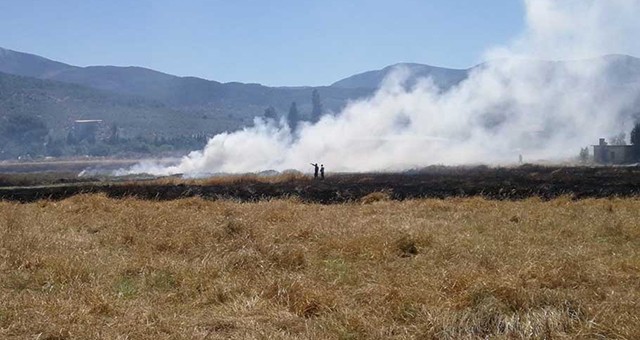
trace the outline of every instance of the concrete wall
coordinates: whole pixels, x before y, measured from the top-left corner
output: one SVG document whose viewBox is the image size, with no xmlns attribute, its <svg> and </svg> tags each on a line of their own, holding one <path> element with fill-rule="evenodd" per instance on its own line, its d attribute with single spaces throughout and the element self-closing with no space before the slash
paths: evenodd
<svg viewBox="0 0 640 340">
<path fill-rule="evenodd" d="M 626 145 L 594 145 L 594 162 L 602 164 L 621 164 L 628 163 L 632 162 L 632 146 Z"/>
</svg>

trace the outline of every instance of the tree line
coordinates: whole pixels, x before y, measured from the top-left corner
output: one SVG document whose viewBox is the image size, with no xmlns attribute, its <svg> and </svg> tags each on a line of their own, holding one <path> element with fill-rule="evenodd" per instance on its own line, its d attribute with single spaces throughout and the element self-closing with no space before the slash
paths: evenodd
<svg viewBox="0 0 640 340">
<path fill-rule="evenodd" d="M 311 100 L 312 108 L 307 120 L 313 123 L 317 123 L 321 118 L 324 113 L 324 108 L 318 90 L 314 89 L 312 92 Z M 290 130 L 293 132 L 297 131 L 301 122 L 305 120 L 299 110 L 296 102 L 294 101 L 289 105 L 289 110 L 285 118 L 286 123 Z M 275 121 L 279 119 L 279 114 L 273 106 L 270 106 L 265 109 L 263 116 L 266 119 Z"/>
<path fill-rule="evenodd" d="M 36 115 L 14 114 L 0 115 L 0 159 L 32 159 L 46 157 L 101 156 L 120 156 L 124 157 L 142 154 L 159 154 L 202 149 L 206 144 L 210 136 L 204 133 L 170 136 L 139 136 L 124 138 L 120 136 L 119 129 L 115 123 L 99 132 L 83 135 L 75 133 L 71 127 L 65 134 L 61 131 L 54 131 L 50 129 L 42 118 Z"/>
</svg>

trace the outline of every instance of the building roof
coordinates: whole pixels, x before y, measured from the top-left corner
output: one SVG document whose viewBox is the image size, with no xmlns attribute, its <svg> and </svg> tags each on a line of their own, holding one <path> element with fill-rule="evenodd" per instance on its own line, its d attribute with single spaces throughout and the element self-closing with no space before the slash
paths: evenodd
<svg viewBox="0 0 640 340">
<path fill-rule="evenodd" d="M 632 145 L 612 145 L 606 144 L 608 145 L 601 145 L 597 144 L 592 146 L 597 147 L 614 148 L 629 148 L 634 146 Z"/>
<path fill-rule="evenodd" d="M 100 123 L 103 121 L 101 120 L 76 120 L 73 122 L 78 123 Z"/>
</svg>

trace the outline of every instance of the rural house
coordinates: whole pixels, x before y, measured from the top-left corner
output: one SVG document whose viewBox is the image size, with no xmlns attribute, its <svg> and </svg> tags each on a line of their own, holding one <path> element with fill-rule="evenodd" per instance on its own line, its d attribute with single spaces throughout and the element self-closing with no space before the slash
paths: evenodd
<svg viewBox="0 0 640 340">
<path fill-rule="evenodd" d="M 630 163 L 634 162 L 633 151 L 633 146 L 629 145 L 610 145 L 606 142 L 604 138 L 600 138 L 598 145 L 594 145 L 593 157 L 595 163 L 602 164 L 621 164 Z"/>
</svg>

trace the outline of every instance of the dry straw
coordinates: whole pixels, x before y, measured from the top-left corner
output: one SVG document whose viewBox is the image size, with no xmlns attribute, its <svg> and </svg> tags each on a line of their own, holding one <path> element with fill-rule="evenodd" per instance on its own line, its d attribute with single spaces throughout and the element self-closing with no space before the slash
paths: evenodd
<svg viewBox="0 0 640 340">
<path fill-rule="evenodd" d="M 130 199 L 113 200 L 101 195 L 78 196 L 59 202 L 43 201 L 31 204 L 0 203 L 0 339 L 356 339 L 605 338 L 640 339 L 640 201 L 628 199 L 570 201 L 564 198 L 546 202 L 535 199 L 513 202 L 467 199 L 392 201 L 379 193 L 362 202 L 328 206 L 281 200 L 248 204 L 194 199 L 159 202 Z"/>
</svg>

